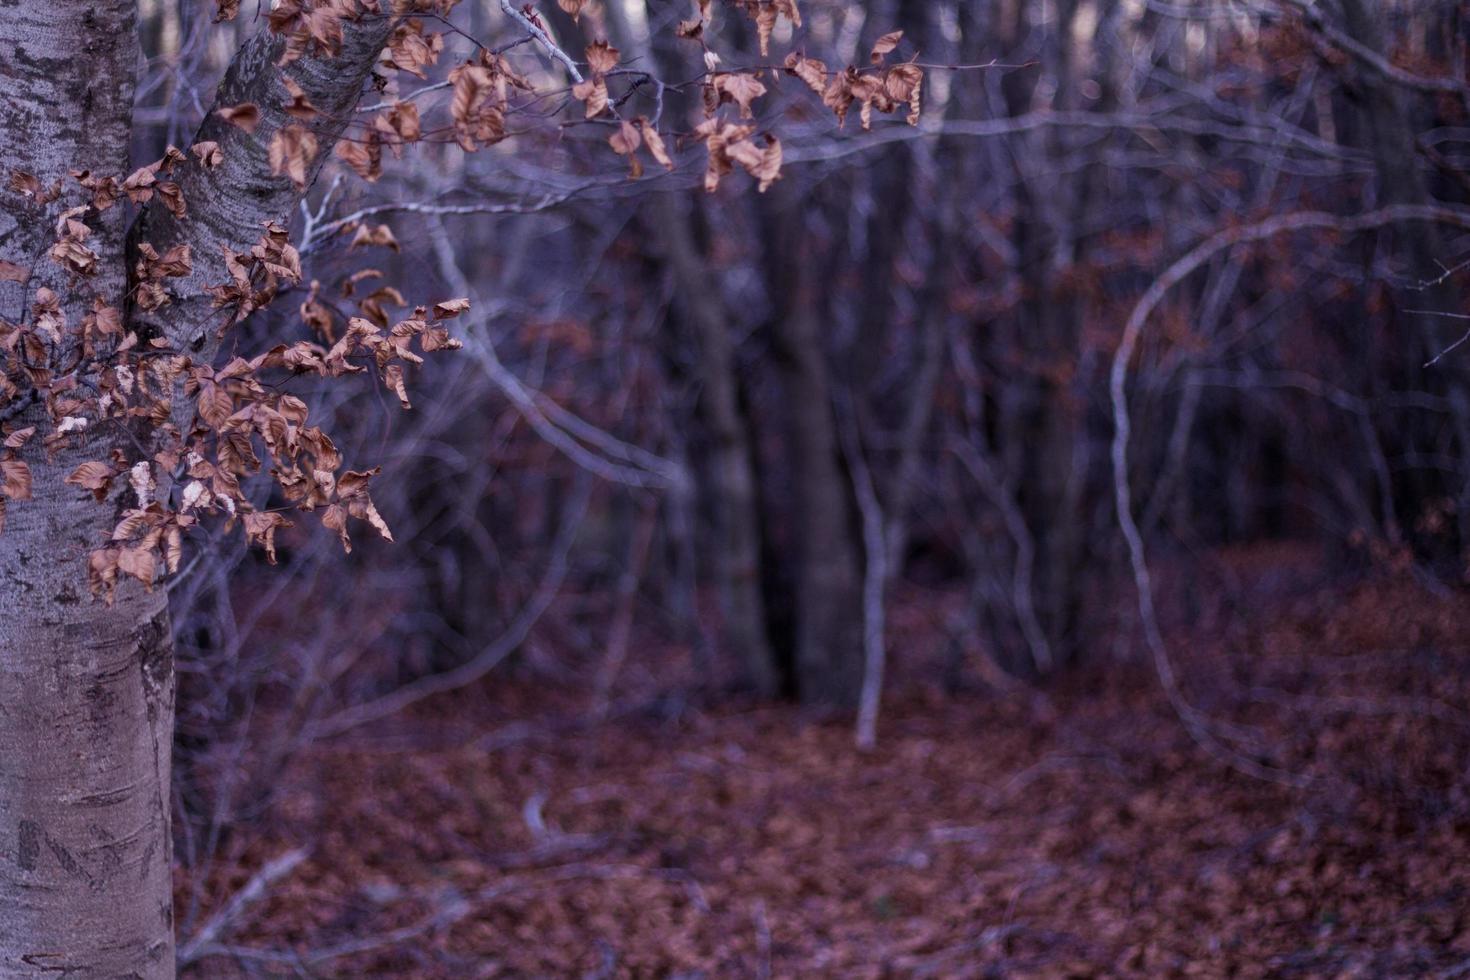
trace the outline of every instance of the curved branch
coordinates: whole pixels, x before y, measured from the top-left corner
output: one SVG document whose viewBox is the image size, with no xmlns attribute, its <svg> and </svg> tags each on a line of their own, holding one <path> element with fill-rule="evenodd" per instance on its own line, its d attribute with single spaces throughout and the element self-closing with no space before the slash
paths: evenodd
<svg viewBox="0 0 1470 980">
<path fill-rule="evenodd" d="M 1234 246 L 1262 241 L 1287 232 L 1314 229 L 1327 229 L 1349 234 L 1409 221 L 1437 222 L 1470 229 L 1470 210 L 1433 205 L 1398 205 L 1350 217 L 1324 212 L 1296 212 L 1225 230 L 1211 236 L 1175 262 L 1151 285 L 1131 311 L 1111 364 L 1108 384 L 1115 428 L 1111 448 L 1116 514 L 1127 546 L 1144 636 L 1162 685 L 1174 709 L 1197 742 L 1213 756 L 1248 775 L 1297 787 L 1306 786 L 1308 777 L 1248 759 L 1228 747 L 1214 734 L 1207 716 L 1187 700 L 1180 686 L 1158 623 L 1144 543 L 1132 510 L 1127 454 L 1132 424 L 1126 399 L 1127 366 L 1137 348 L 1148 317 L 1174 287 L 1216 255 Z"/>
</svg>

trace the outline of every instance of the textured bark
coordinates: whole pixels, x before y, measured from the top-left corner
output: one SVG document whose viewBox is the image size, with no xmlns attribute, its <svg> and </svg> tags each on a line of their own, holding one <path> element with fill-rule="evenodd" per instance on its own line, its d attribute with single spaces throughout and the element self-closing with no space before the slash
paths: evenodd
<svg viewBox="0 0 1470 980">
<path fill-rule="evenodd" d="M 165 596 L 128 583 L 110 608 L 87 595 L 86 555 L 108 535 L 114 514 L 61 480 L 81 460 L 106 455 L 105 432 L 88 447 L 47 460 L 40 452 L 28 453 L 35 499 L 12 503 L 0 544 L 0 916 L 0 974 L 6 976 L 165 977 L 173 974 L 169 810 L 169 767 L 173 714 L 173 670 Z M 24 170 L 50 184 L 75 168 L 125 175 L 137 49 L 132 0 L 50 0 L 0 8 L 0 171 Z M 62 201 L 41 207 L 11 195 L 0 215 L 0 258 L 35 269 L 30 284 L 6 284 L 0 295 L 7 313 L 17 312 L 42 284 L 56 290 L 72 323 L 96 294 L 120 306 L 125 286 L 121 206 L 89 219 L 100 270 L 83 284 L 73 285 L 45 255 Z M 17 425 L 41 421 L 35 407 Z"/>
<path fill-rule="evenodd" d="M 82 460 L 104 458 L 118 433 L 103 429 L 84 447 L 49 458 L 29 453 L 34 499 L 12 503 L 0 542 L 0 933 L 0 976 L 155 977 L 174 975 L 169 792 L 174 680 L 166 596 L 127 580 L 110 607 L 87 595 L 87 554 L 109 536 L 118 502 L 101 506 L 62 480 Z M 208 359 L 214 352 L 220 315 L 210 307 L 206 286 L 225 281 L 221 244 L 242 252 L 259 238 L 266 220 L 288 221 L 302 194 L 287 180 L 269 175 L 268 140 L 285 121 L 283 74 L 289 73 L 323 114 L 312 126 L 320 142 L 313 175 L 340 135 L 390 28 L 386 17 L 348 26 L 341 57 L 276 66 L 282 42 L 262 32 L 246 43 L 221 84 L 216 104 L 257 103 L 263 120 L 253 136 L 211 115 L 196 138 L 220 143 L 225 163 L 208 173 L 191 160 L 178 175 L 189 211 L 181 222 L 161 207 L 150 208 L 132 231 L 132 242 L 148 241 L 161 251 L 181 241 L 193 247 L 194 273 L 169 283 L 175 302 L 129 324 L 147 335 L 166 337 Z M 135 69 L 139 58 L 132 0 L 50 0 L 0 7 L 0 171 L 25 170 L 49 184 L 73 169 L 126 176 Z M 123 207 L 87 217 L 99 257 L 97 274 L 77 284 L 46 258 L 56 216 L 69 200 L 41 207 L 12 194 L 0 214 L 0 258 L 34 270 L 30 283 L 0 285 L 5 312 L 21 311 L 42 284 L 55 290 L 71 323 L 81 317 L 95 294 L 122 308 L 128 286 Z M 16 425 L 44 422 L 36 405 Z"/>
<path fill-rule="evenodd" d="M 207 359 L 218 345 L 218 329 L 228 313 L 213 309 L 206 287 L 228 282 L 222 245 L 241 253 L 260 240 L 266 221 L 288 224 L 304 195 L 285 176 L 272 176 L 267 151 L 273 135 L 288 124 L 303 125 L 315 135 L 319 146 L 307 173 L 314 178 L 346 128 L 372 67 L 392 28 L 390 18 L 366 15 L 361 21 L 345 23 L 342 47 L 336 58 L 303 57 L 283 66 L 277 65 L 285 42 L 261 28 L 240 49 L 217 89 L 214 108 L 250 102 L 259 107 L 261 120 L 253 135 L 210 112 L 193 140 L 218 142 L 224 161 L 215 169 L 206 171 L 192 155 L 177 175 L 189 211 L 181 221 L 155 200 L 132 231 L 131 243 L 148 242 L 160 253 L 181 242 L 191 245 L 193 274 L 168 281 L 172 302 L 151 313 L 134 312 L 129 321 L 144 336 L 164 336 L 180 347 Z M 283 109 L 291 101 L 283 80 L 290 77 L 320 114 L 305 122 L 291 118 Z"/>
</svg>

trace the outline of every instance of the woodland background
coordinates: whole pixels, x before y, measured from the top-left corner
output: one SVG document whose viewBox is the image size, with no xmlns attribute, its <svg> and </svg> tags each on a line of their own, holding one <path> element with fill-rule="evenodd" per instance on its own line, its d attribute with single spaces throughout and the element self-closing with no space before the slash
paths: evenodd
<svg viewBox="0 0 1470 980">
<path fill-rule="evenodd" d="M 1470 9 L 1449 0 L 1128 0 L 802 0 L 798 46 L 834 65 L 863 64 L 880 34 L 905 32 L 893 58 L 925 65 L 922 118 L 838 122 L 799 80 L 768 70 L 759 121 L 784 144 L 783 177 L 763 194 L 741 173 L 705 194 L 698 148 L 632 179 L 600 126 L 566 110 L 565 76 L 532 44 L 508 50 L 546 95 L 512 120 L 515 138 L 471 156 L 432 142 L 386 164 L 374 185 L 325 172 L 293 229 L 309 276 L 328 286 L 369 264 L 404 292 L 473 300 L 456 331 L 466 348 L 415 369 L 406 415 L 371 386 L 300 384 L 351 459 L 383 465 L 374 496 L 397 541 L 359 540 L 351 554 L 308 522 L 278 534 L 279 566 L 223 530 L 170 588 L 181 660 L 175 790 L 180 955 L 197 976 L 831 976 L 1148 975 L 1458 976 L 1470 970 L 1469 635 L 1464 587 L 1470 538 L 1470 349 L 1450 349 L 1466 332 L 1469 241 L 1453 222 L 1345 220 L 1386 207 L 1453 208 L 1470 204 Z M 676 135 L 700 118 L 700 46 L 674 36 L 685 0 L 609 0 L 579 23 L 549 2 L 536 11 L 574 57 L 599 34 L 623 51 L 608 88 L 625 115 L 658 113 Z M 209 4 L 144 0 L 148 76 L 138 95 L 136 161 L 187 143 L 254 11 L 219 25 Z M 523 36 L 497 3 L 461 3 L 446 45 L 509 44 Z M 1131 315 L 1170 265 L 1222 231 L 1228 236 L 1151 308 L 1131 357 L 1116 357 Z M 715 5 L 725 67 L 771 65 L 746 19 Z M 885 652 L 886 678 L 871 749 L 853 745 L 864 671 Z M 1117 373 L 1127 411 L 1126 501 L 1135 544 L 1119 525 Z M 297 311 L 288 300 L 240 328 L 250 348 Z M 1257 223 L 1303 211 L 1343 217 L 1257 237 Z M 352 222 L 390 227 L 393 245 L 346 246 Z M 1146 556 L 1156 610 L 1138 605 L 1139 556 Z"/>
</svg>

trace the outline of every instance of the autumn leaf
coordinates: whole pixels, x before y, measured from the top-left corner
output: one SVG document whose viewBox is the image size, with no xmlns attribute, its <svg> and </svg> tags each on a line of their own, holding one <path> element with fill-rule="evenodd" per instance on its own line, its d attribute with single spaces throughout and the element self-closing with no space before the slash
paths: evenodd
<svg viewBox="0 0 1470 980">
<path fill-rule="evenodd" d="M 211 170 L 219 166 L 223 161 L 223 155 L 219 143 L 215 141 L 202 141 L 192 145 L 190 149 L 199 161 L 201 166 L 207 170 Z"/>
<path fill-rule="evenodd" d="M 289 177 L 298 190 L 304 190 L 307 184 L 308 171 L 316 155 L 318 144 L 316 136 L 304 127 L 289 124 L 274 135 L 269 145 L 269 159 L 272 175 Z"/>
<path fill-rule="evenodd" d="M 36 426 L 29 426 L 13 431 L 6 435 L 3 444 L 5 448 L 13 450 L 22 448 L 36 432 Z"/>
<path fill-rule="evenodd" d="M 91 191 L 92 206 L 100 212 L 105 211 L 112 206 L 123 193 L 121 182 L 117 177 L 110 175 L 96 176 L 85 170 L 73 170 L 70 175 L 85 189 Z"/>
<path fill-rule="evenodd" d="M 133 465 L 129 471 L 129 483 L 135 494 L 139 508 L 146 508 L 154 502 L 154 495 L 156 491 L 156 485 L 149 462 L 145 460 L 141 460 Z"/>
<path fill-rule="evenodd" d="M 758 192 L 763 193 L 781 176 L 782 149 L 778 139 L 772 135 L 765 135 L 765 148 L 758 147 L 749 140 L 741 140 L 730 146 L 728 152 L 730 158 L 743 166 L 751 176 L 759 181 Z"/>
<path fill-rule="evenodd" d="M 586 47 L 585 56 L 592 76 L 573 86 L 573 97 L 585 103 L 585 118 L 592 119 L 607 109 L 610 99 L 604 76 L 617 67 L 620 51 L 600 39 Z"/>
<path fill-rule="evenodd" d="M 909 103 L 910 110 L 906 120 L 910 125 L 917 125 L 920 117 L 920 96 L 923 79 L 923 70 L 916 65 L 909 63 L 892 66 L 884 75 L 884 89 L 889 99 L 896 103 Z"/>
<path fill-rule="evenodd" d="M 153 165 L 154 172 L 160 172 L 166 176 L 171 176 L 179 165 L 187 162 L 187 156 L 176 147 L 170 144 L 166 149 L 163 157 Z"/>
<path fill-rule="evenodd" d="M 840 127 L 845 125 L 846 116 L 853 101 L 853 83 L 857 76 L 855 69 L 850 66 L 844 71 L 834 74 L 827 84 L 823 92 L 823 104 L 833 111 L 837 118 Z"/>
<path fill-rule="evenodd" d="M 32 322 L 36 329 L 44 334 L 54 343 L 60 343 L 66 327 L 66 320 L 60 306 L 60 299 L 54 291 L 47 287 L 41 287 L 37 291 L 32 304 Z"/>
<path fill-rule="evenodd" d="M 311 104 L 302 88 L 291 77 L 282 75 L 282 81 L 291 100 L 284 104 L 283 108 L 286 113 L 294 118 L 305 120 L 310 120 L 320 115 L 319 111 Z"/>
<path fill-rule="evenodd" d="M 904 33 L 901 29 L 882 35 L 873 46 L 870 57 L 872 64 L 880 64 L 888 54 L 895 50 Z"/>
<path fill-rule="evenodd" d="M 762 57 L 769 56 L 769 42 L 778 18 L 778 12 L 773 5 L 763 4 L 756 8 L 755 15 L 759 48 Z"/>
<path fill-rule="evenodd" d="M 390 227 L 385 224 L 370 227 L 365 224 L 358 226 L 353 238 L 349 244 L 349 249 L 372 246 L 388 248 L 396 252 L 400 251 L 400 247 Z"/>
<path fill-rule="evenodd" d="M 150 589 L 156 580 L 157 564 L 157 556 L 155 548 L 146 546 L 139 546 L 119 549 L 117 563 L 117 570 L 138 580 Z"/>
<path fill-rule="evenodd" d="M 178 219 L 183 219 L 186 214 L 186 206 L 180 185 L 173 181 L 164 181 L 158 183 L 154 188 L 156 194 L 170 212 Z"/>
<path fill-rule="evenodd" d="M 252 103 L 242 103 L 237 105 L 223 107 L 216 111 L 220 117 L 243 130 L 248 134 L 253 134 L 259 123 L 261 116 L 258 106 Z"/>
<path fill-rule="evenodd" d="M 455 318 L 461 313 L 470 309 L 471 304 L 468 298 L 458 298 L 437 303 L 433 306 L 433 315 L 435 320 Z"/>
<path fill-rule="evenodd" d="M 325 508 L 321 515 L 321 521 L 324 527 L 337 532 L 345 553 L 351 553 L 352 548 L 349 534 L 347 530 L 347 514 L 345 509 L 336 503 Z"/>
<path fill-rule="evenodd" d="M 0 493 L 11 499 L 23 501 L 31 498 L 32 486 L 32 478 L 30 469 L 24 461 L 12 460 L 0 460 Z"/>
<path fill-rule="evenodd" d="M 0 260 L 0 281 L 9 281 L 23 283 L 28 281 L 31 271 L 11 261 Z"/>
<path fill-rule="evenodd" d="M 642 166 L 636 155 L 636 151 L 642 143 L 642 137 L 639 128 L 631 122 L 622 119 L 617 130 L 610 136 L 608 141 L 614 152 L 628 159 L 630 167 L 630 179 L 635 179 L 642 175 Z"/>
<path fill-rule="evenodd" d="M 390 38 L 388 48 L 391 57 L 384 63 L 389 67 L 414 75 L 422 80 L 428 77 L 424 69 L 434 65 L 443 49 L 443 35 L 438 33 L 424 34 L 422 20 L 410 17 L 396 28 Z"/>
<path fill-rule="evenodd" d="M 234 410 L 233 400 L 225 389 L 211 381 L 203 381 L 200 386 L 197 401 L 199 415 L 204 422 L 216 431 L 221 430 Z"/>
<path fill-rule="evenodd" d="M 271 564 L 276 564 L 275 534 L 278 529 L 293 527 L 292 522 L 275 512 L 251 512 L 244 515 L 242 522 L 248 543 L 261 545 L 266 551 L 267 561 Z"/>
<path fill-rule="evenodd" d="M 345 163 L 360 177 L 369 182 L 374 182 L 381 177 L 381 145 L 378 133 L 370 131 L 363 140 L 342 139 L 334 146 L 334 154 Z"/>
<path fill-rule="evenodd" d="M 639 116 L 635 121 L 638 126 L 644 142 L 651 156 L 661 165 L 670 171 L 675 170 L 675 165 L 666 147 L 664 140 L 657 130 L 645 116 Z"/>
<path fill-rule="evenodd" d="M 827 86 L 828 65 L 817 59 L 808 58 L 801 54 L 792 51 L 785 60 L 784 67 L 787 72 L 797 77 L 818 94 L 823 94 Z"/>
<path fill-rule="evenodd" d="M 60 181 L 55 182 L 49 189 L 34 175 L 21 170 L 12 170 L 9 183 L 10 189 L 17 192 L 39 204 L 46 204 L 55 200 L 60 196 L 62 189 Z"/>
<path fill-rule="evenodd" d="M 64 480 L 64 484 L 77 486 L 91 492 L 97 501 L 103 501 L 110 491 L 112 482 L 118 471 L 108 463 L 100 461 L 89 461 L 81 464 Z"/>
<path fill-rule="evenodd" d="M 725 102 L 734 102 L 739 108 L 741 118 L 749 119 L 754 117 L 751 107 L 752 102 L 767 91 L 766 86 L 753 75 L 744 73 L 727 73 L 715 75 L 711 82 L 711 88 L 718 96 L 716 105 Z M 707 111 L 712 111 L 712 107 L 707 106 Z"/>
<path fill-rule="evenodd" d="M 418 105 L 408 101 L 400 101 L 377 116 L 374 121 L 374 128 L 388 139 L 390 147 L 396 156 L 402 151 L 402 144 L 417 142 L 421 137 L 421 126 Z"/>
<path fill-rule="evenodd" d="M 157 182 L 155 166 L 150 165 L 136 170 L 123 181 L 122 190 L 134 204 L 142 204 L 148 202 L 153 197 L 153 189 Z"/>
<path fill-rule="evenodd" d="M 603 78 L 593 78 L 574 85 L 572 90 L 574 98 L 585 103 L 585 117 L 589 119 L 594 118 L 605 110 L 609 104 L 609 93 Z"/>
<path fill-rule="evenodd" d="M 91 233 L 91 229 L 81 222 L 70 216 L 84 209 L 78 208 L 67 212 L 59 223 L 59 238 L 49 252 L 51 258 L 74 275 L 87 276 L 95 272 L 98 254 L 84 243 Z"/>
<path fill-rule="evenodd" d="M 457 142 L 467 152 L 474 152 L 480 144 L 490 145 L 505 138 L 504 113 L 500 105 L 490 102 L 490 96 L 500 94 L 496 76 L 483 65 L 464 64 L 450 72 L 449 79 L 453 87 L 451 106 L 451 116 L 454 122 Z"/>
<path fill-rule="evenodd" d="M 587 46 L 585 50 L 585 55 L 590 71 L 595 75 L 604 75 L 614 70 L 618 65 L 620 53 L 618 49 L 609 45 L 606 41 L 598 40 Z"/>
<path fill-rule="evenodd" d="M 406 410 L 412 407 L 408 397 L 401 364 L 388 364 L 383 370 L 382 375 L 384 386 L 395 393 L 400 401 L 402 408 Z"/>
</svg>

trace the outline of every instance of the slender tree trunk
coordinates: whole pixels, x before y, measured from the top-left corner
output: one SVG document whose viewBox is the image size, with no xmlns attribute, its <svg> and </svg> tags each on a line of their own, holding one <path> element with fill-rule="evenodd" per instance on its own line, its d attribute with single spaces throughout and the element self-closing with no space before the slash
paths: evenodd
<svg viewBox="0 0 1470 980">
<path fill-rule="evenodd" d="M 1352 81 L 1363 120 L 1365 148 L 1372 154 L 1378 178 L 1378 206 L 1434 203 L 1421 171 L 1410 114 L 1406 109 L 1404 94 L 1396 84 L 1360 63 Z M 1448 346 L 1459 333 L 1462 325 L 1453 319 L 1424 313 L 1402 312 L 1410 336 L 1389 335 L 1388 348 L 1364 361 L 1390 365 L 1386 387 L 1443 392 L 1457 409 L 1466 402 L 1467 376 L 1461 360 L 1452 358 L 1426 371 L 1423 363 Z M 1457 495 L 1470 479 L 1466 446 L 1460 446 L 1460 472 L 1453 477 L 1437 467 L 1406 467 L 1394 473 L 1382 496 L 1382 523 L 1391 540 L 1405 533 L 1424 558 L 1462 564 L 1465 540 L 1452 543 L 1414 534 L 1422 501 Z M 1437 225 L 1417 221 L 1396 227 L 1396 251 L 1408 261 L 1410 278 L 1432 279 L 1447 258 Z M 1383 54 L 1389 49 L 1378 5 L 1359 0 L 1342 0 L 1341 6 L 1346 34 L 1373 53 Z M 1422 414 L 1407 417 L 1404 431 L 1394 434 L 1407 449 L 1429 457 L 1441 449 L 1445 435 L 1439 420 L 1427 421 Z M 1421 292 L 1399 294 L 1400 309 L 1455 310 L 1459 300 L 1443 282 Z M 1371 422 L 1364 427 L 1370 438 L 1377 431 Z M 1370 337 L 1369 344 L 1382 343 L 1382 338 Z"/>
<path fill-rule="evenodd" d="M 650 214 L 675 281 L 677 306 L 694 334 L 700 390 L 699 408 L 709 444 L 707 465 L 701 468 L 713 506 L 716 531 L 715 577 L 720 596 L 724 645 L 742 666 L 746 684 L 764 698 L 777 693 L 775 663 L 766 638 L 765 608 L 760 589 L 760 541 L 757 494 L 749 437 L 738 403 L 734 349 L 715 278 L 701 258 L 680 201 L 672 194 L 661 194 L 651 202 Z"/>
<path fill-rule="evenodd" d="M 170 630 L 163 591 L 148 594 L 134 581 L 121 586 L 111 607 L 87 595 L 87 554 L 107 537 L 115 514 L 62 480 L 82 460 L 106 455 L 109 434 L 100 432 L 87 447 L 51 457 L 29 452 L 34 498 L 11 502 L 0 544 L 0 857 L 0 973 L 5 976 L 168 977 L 174 970 L 169 799 L 174 684 Z M 75 169 L 126 175 L 137 46 L 133 0 L 50 0 L 6 6 L 0 13 L 0 172 L 31 172 L 48 185 Z M 0 296 L 6 315 L 19 316 L 42 285 L 57 292 L 69 321 L 75 323 L 95 295 L 120 308 L 125 288 L 123 207 L 86 215 L 99 258 L 97 275 L 75 286 L 46 255 L 64 200 L 41 206 L 11 191 L 0 215 L 0 258 L 33 270 L 30 283 L 6 283 Z M 34 405 L 10 423 L 18 428 L 41 421 L 41 408 Z"/>
<path fill-rule="evenodd" d="M 766 239 L 770 246 L 770 276 L 777 312 L 772 335 L 785 398 L 786 446 L 795 501 L 793 530 L 796 547 L 794 654 L 799 695 L 804 702 L 849 707 L 857 706 L 863 675 L 863 633 L 862 558 L 855 504 L 842 460 L 834 415 L 833 392 L 820 323 L 821 300 L 811 267 L 811 251 L 801 223 L 800 187 L 785 181 L 765 203 Z"/>
</svg>

